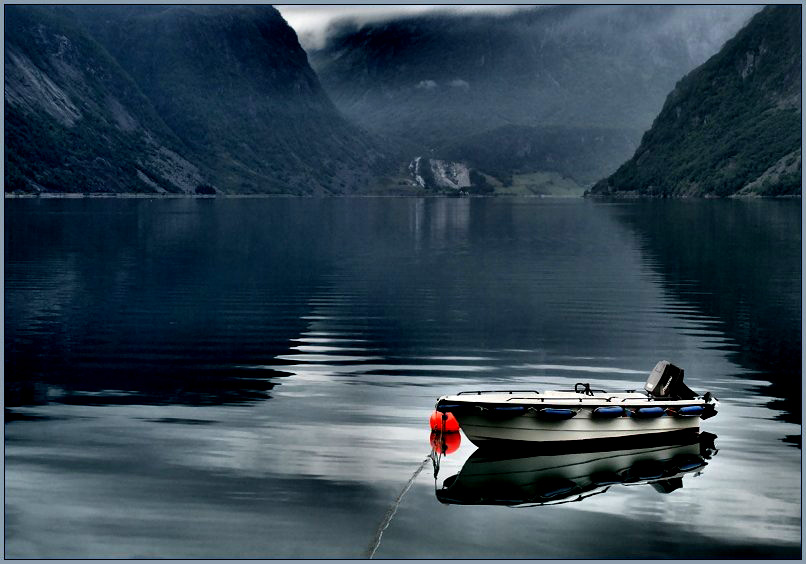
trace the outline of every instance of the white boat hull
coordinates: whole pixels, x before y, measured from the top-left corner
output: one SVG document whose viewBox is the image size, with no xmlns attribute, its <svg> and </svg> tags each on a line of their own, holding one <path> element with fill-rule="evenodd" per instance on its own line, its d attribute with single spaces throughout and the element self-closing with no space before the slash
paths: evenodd
<svg viewBox="0 0 806 564">
<path fill-rule="evenodd" d="M 624 417 L 608 420 L 594 419 L 587 413 L 581 413 L 572 419 L 559 421 L 547 421 L 527 415 L 498 420 L 480 415 L 456 413 L 456 417 L 462 430 L 469 440 L 478 446 L 488 445 L 492 442 L 510 441 L 525 442 L 559 442 L 610 439 L 643 436 L 669 432 L 689 430 L 694 432 L 699 430 L 700 417 L 674 417 L 666 416 L 648 419 L 632 417 Z"/>
</svg>

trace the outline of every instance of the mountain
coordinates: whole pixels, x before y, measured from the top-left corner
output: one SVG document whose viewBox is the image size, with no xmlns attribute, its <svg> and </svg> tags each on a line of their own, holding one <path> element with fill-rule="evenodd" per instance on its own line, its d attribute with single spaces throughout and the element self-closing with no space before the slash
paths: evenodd
<svg viewBox="0 0 806 564">
<path fill-rule="evenodd" d="M 613 175 L 597 183 L 591 190 L 591 195 L 628 196 L 673 196 L 788 195 L 801 194 L 801 84 L 801 6 L 797 5 L 767 6 L 715 55 L 680 81 L 669 96 L 651 128 L 645 134 L 634 156 L 620 167 Z"/>
<path fill-rule="evenodd" d="M 556 6 L 522 10 L 504 15 L 439 13 L 371 23 L 342 22 L 332 27 L 323 46 L 310 50 L 311 62 L 335 104 L 348 117 L 368 130 L 387 139 L 388 150 L 404 161 L 418 155 L 468 160 L 479 169 L 503 178 L 514 171 L 571 170 L 579 183 L 590 183 L 612 171 L 632 153 L 677 79 L 712 55 L 758 8 L 750 7 L 698 6 Z M 562 155 L 547 156 L 537 143 L 515 166 L 498 162 L 491 168 L 489 143 L 501 138 L 514 126 L 522 139 L 540 139 L 548 129 L 551 137 L 564 147 Z M 600 138 L 605 130 L 616 146 L 603 143 L 594 171 L 578 172 L 588 161 L 593 138 Z M 560 167 L 546 164 L 551 160 L 564 162 Z"/>
<path fill-rule="evenodd" d="M 6 8 L 6 123 L 13 126 L 6 129 L 6 190 L 184 192 L 199 190 L 241 193 L 343 193 L 365 186 L 383 160 L 372 138 L 341 116 L 320 85 L 295 34 L 275 9 L 268 6 L 14 6 Z M 101 169 L 108 164 L 114 172 L 106 175 Z"/>
<path fill-rule="evenodd" d="M 105 49 L 56 10 L 40 7 L 6 6 L 4 46 L 5 90 L 5 191 L 36 192 L 78 191 L 83 192 L 187 192 L 208 181 L 188 158 L 186 148 L 161 119 L 152 104 Z"/>
</svg>

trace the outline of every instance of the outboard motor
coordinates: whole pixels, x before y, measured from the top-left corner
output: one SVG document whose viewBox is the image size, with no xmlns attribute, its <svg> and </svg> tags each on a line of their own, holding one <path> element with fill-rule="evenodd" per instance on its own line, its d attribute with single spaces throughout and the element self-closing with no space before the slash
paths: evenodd
<svg viewBox="0 0 806 564">
<path fill-rule="evenodd" d="M 649 376 L 645 385 L 645 389 L 651 396 L 659 398 L 680 399 L 693 399 L 698 396 L 683 383 L 684 370 L 664 360 L 657 363 Z"/>
</svg>

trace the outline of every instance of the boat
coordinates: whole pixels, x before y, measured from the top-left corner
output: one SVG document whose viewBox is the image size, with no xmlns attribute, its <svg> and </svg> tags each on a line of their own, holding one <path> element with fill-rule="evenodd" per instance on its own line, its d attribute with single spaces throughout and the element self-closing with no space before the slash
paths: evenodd
<svg viewBox="0 0 806 564">
<path fill-rule="evenodd" d="M 582 501 L 593 496 L 606 493 L 614 486 L 630 486 L 649 485 L 660 493 L 667 494 L 683 487 L 683 478 L 688 475 L 699 475 L 717 451 L 714 445 L 715 435 L 704 432 L 681 440 L 666 440 L 665 435 L 652 442 L 644 440 L 642 444 L 630 440 L 611 450 L 587 449 L 583 446 L 591 443 L 576 443 L 579 448 L 563 450 L 520 452 L 515 455 L 479 449 L 470 456 L 458 473 L 445 479 L 441 488 L 436 489 L 436 497 L 441 503 L 464 505 L 500 505 L 514 507 L 540 506 Z"/>
<path fill-rule="evenodd" d="M 525 390 L 496 390 L 468 391 L 440 397 L 435 407 L 445 422 L 452 415 L 467 438 L 477 446 L 498 446 L 508 443 L 548 443 L 595 440 L 610 440 L 672 432 L 698 433 L 700 421 L 715 416 L 719 403 L 710 392 L 699 396 L 683 383 L 684 371 L 668 361 L 659 361 L 649 375 L 643 390 L 629 390 L 622 392 L 610 392 L 591 388 L 589 383 L 576 383 L 573 390 L 543 391 Z"/>
</svg>

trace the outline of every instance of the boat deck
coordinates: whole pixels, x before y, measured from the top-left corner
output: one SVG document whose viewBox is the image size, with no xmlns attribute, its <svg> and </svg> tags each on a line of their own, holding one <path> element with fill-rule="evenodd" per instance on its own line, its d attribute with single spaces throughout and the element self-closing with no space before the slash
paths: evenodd
<svg viewBox="0 0 806 564">
<path fill-rule="evenodd" d="M 656 398 L 644 393 L 635 391 L 615 392 L 607 392 L 599 390 L 592 391 L 592 395 L 571 391 L 552 391 L 540 392 L 532 390 L 486 390 L 482 391 L 470 391 L 441 397 L 439 402 L 454 402 L 458 404 L 472 404 L 477 405 L 492 404 L 499 405 L 503 404 L 532 405 L 573 406 L 589 406 L 612 405 L 629 406 L 664 405 L 672 406 L 679 405 L 695 405 L 705 403 L 703 398 L 680 400 L 665 398 Z"/>
</svg>

